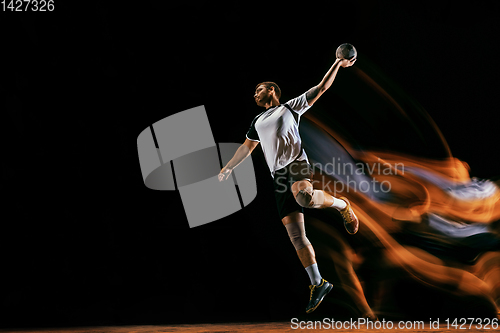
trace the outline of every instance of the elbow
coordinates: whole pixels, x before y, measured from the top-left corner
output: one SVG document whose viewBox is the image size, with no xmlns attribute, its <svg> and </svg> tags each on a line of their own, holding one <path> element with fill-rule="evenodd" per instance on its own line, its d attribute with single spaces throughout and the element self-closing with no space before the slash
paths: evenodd
<svg viewBox="0 0 500 333">
<path fill-rule="evenodd" d="M 328 87 L 324 84 L 319 84 L 318 87 L 318 91 L 319 95 L 323 94 L 329 87 Z"/>
<path fill-rule="evenodd" d="M 259 142 L 253 141 L 246 139 L 244 143 L 241 145 L 239 149 L 245 152 L 246 155 L 247 153 L 247 156 L 252 153 L 252 152 L 255 148 Z"/>
</svg>

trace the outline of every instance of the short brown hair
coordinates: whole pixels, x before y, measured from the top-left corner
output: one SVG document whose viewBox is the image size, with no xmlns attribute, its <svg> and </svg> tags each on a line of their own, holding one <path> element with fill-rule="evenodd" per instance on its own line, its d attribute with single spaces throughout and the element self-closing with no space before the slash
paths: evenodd
<svg viewBox="0 0 500 333">
<path fill-rule="evenodd" d="M 268 81 L 264 82 L 262 82 L 256 85 L 255 89 L 257 89 L 260 85 L 264 85 L 267 89 L 270 89 L 272 87 L 274 87 L 275 92 L 278 99 L 281 97 L 281 91 L 279 87 L 276 83 Z"/>
</svg>

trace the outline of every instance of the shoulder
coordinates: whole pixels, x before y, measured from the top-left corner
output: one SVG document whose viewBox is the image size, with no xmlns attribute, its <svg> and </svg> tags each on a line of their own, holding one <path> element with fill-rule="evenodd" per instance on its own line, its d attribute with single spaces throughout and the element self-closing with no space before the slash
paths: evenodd
<svg viewBox="0 0 500 333">
<path fill-rule="evenodd" d="M 310 108 L 310 106 L 307 101 L 306 94 L 307 93 L 304 93 L 299 96 L 288 101 L 284 104 L 287 104 L 293 111 L 301 113 Z"/>
</svg>

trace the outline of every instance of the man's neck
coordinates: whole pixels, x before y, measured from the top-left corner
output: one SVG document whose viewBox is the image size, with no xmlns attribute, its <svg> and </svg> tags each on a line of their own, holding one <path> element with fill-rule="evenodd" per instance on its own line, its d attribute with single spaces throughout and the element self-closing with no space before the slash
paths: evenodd
<svg viewBox="0 0 500 333">
<path fill-rule="evenodd" d="M 266 110 L 272 107 L 274 107 L 280 105 L 280 103 L 278 99 L 277 98 L 273 98 L 270 102 L 267 103 L 263 106 L 267 109 Z"/>
</svg>

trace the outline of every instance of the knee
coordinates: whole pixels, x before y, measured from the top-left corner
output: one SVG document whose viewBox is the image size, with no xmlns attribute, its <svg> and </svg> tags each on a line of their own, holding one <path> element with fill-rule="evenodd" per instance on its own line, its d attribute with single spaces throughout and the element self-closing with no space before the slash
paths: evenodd
<svg viewBox="0 0 500 333">
<path fill-rule="evenodd" d="M 306 236 L 304 222 L 294 222 L 285 225 L 288 234 L 291 241 L 293 245 L 297 251 L 311 244 L 307 238 Z"/>
<path fill-rule="evenodd" d="M 312 203 L 312 199 L 314 191 L 312 187 L 307 187 L 298 191 L 295 196 L 295 199 L 298 204 L 303 207 L 310 207 Z"/>
<path fill-rule="evenodd" d="M 307 187 L 298 191 L 295 197 L 296 201 L 300 206 L 310 208 L 310 207 L 315 208 L 319 208 L 323 206 L 325 199 L 324 192 L 320 190 L 315 190 L 311 187 Z"/>
</svg>

